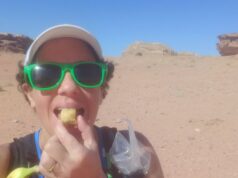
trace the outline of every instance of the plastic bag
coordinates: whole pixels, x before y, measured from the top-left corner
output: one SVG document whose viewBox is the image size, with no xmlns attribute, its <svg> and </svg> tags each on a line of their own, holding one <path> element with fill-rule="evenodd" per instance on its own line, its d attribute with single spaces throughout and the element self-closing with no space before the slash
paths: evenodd
<svg viewBox="0 0 238 178">
<path fill-rule="evenodd" d="M 118 169 L 122 174 L 126 175 L 130 175 L 135 174 L 139 172 L 143 173 L 144 175 L 147 173 L 150 166 L 151 156 L 150 152 L 146 148 L 143 144 L 139 142 L 136 137 L 131 122 L 128 120 L 123 120 L 127 122 L 128 126 L 129 137 L 129 141 L 126 139 L 124 135 L 119 132 L 117 132 L 111 148 L 110 149 L 109 153 L 111 157 L 112 161 L 112 162 Z"/>
</svg>

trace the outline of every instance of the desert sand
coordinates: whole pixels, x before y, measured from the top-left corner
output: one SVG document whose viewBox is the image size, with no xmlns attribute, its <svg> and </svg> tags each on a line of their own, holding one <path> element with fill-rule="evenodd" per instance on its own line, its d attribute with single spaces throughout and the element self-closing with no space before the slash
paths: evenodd
<svg viewBox="0 0 238 178">
<path fill-rule="evenodd" d="M 159 157 L 163 172 L 165 178 L 238 178 L 238 143 L 237 139 L 238 129 L 238 57 L 171 56 L 163 56 L 151 54 L 141 56 L 129 56 L 109 58 L 116 64 L 115 74 L 110 84 L 110 89 L 106 98 L 102 104 L 98 116 L 97 125 L 103 125 L 116 126 L 120 128 L 126 128 L 125 124 L 119 122 L 121 119 L 126 118 L 131 120 L 135 129 L 146 135 L 154 147 Z M 18 137 L 38 129 L 39 123 L 33 112 L 21 94 L 17 89 L 17 84 L 15 80 L 15 74 L 17 70 L 17 61 L 22 59 L 25 55 L 1 52 L 0 55 L 0 125 L 0 143 L 10 142 L 13 137 Z"/>
</svg>

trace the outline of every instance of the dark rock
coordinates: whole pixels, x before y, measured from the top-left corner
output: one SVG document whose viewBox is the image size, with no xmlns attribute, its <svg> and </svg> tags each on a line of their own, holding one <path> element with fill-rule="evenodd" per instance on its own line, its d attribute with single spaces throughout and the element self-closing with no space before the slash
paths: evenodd
<svg viewBox="0 0 238 178">
<path fill-rule="evenodd" d="M 25 53 L 32 42 L 33 40 L 30 38 L 26 36 L 22 35 L 16 35 L 8 33 L 0 33 L 0 51 L 4 51 L 18 53 Z"/>
<path fill-rule="evenodd" d="M 229 33 L 231 34 L 226 34 L 220 35 L 218 36 L 219 42 L 217 44 L 217 48 L 220 54 L 223 56 L 237 55 L 238 53 L 238 33 Z"/>
</svg>

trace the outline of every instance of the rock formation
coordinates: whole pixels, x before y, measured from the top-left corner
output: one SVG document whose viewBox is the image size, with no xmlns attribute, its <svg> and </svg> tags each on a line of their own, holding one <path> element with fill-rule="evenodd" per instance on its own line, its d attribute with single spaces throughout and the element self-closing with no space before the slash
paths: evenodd
<svg viewBox="0 0 238 178">
<path fill-rule="evenodd" d="M 177 52 L 176 52 L 172 49 L 166 46 L 159 43 L 152 43 L 140 42 L 136 42 L 128 47 L 124 53 L 123 51 L 123 56 L 126 55 L 143 56 L 145 54 L 157 54 L 165 56 L 166 55 L 177 55 Z"/>
<path fill-rule="evenodd" d="M 137 42 L 131 45 L 124 51 L 122 55 L 125 56 L 131 55 L 136 56 L 141 56 L 149 54 L 154 54 L 164 56 L 196 56 L 198 55 L 191 52 L 177 52 L 174 50 L 170 48 L 165 45 L 158 43 L 151 43 L 141 42 Z"/>
<path fill-rule="evenodd" d="M 26 36 L 20 35 L 15 35 L 8 33 L 0 33 L 0 51 L 4 51 L 18 53 L 25 53 L 27 49 L 30 45 L 32 43 L 32 39 Z"/>
<path fill-rule="evenodd" d="M 219 42 L 217 44 L 217 48 L 220 54 L 223 56 L 235 55 L 238 54 L 238 33 L 232 33 L 230 34 L 225 34 L 218 36 Z"/>
</svg>

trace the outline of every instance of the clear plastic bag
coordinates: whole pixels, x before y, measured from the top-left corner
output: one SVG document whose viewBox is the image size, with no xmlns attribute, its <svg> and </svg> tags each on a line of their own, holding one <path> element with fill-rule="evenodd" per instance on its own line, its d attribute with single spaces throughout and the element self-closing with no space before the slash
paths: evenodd
<svg viewBox="0 0 238 178">
<path fill-rule="evenodd" d="M 111 157 L 113 164 L 117 167 L 119 171 L 125 175 L 131 175 L 136 173 L 141 172 L 145 175 L 147 173 L 150 166 L 151 156 L 150 152 L 146 148 L 136 137 L 134 130 L 130 121 L 128 120 L 123 120 L 126 121 L 128 125 L 129 141 L 128 141 L 122 133 L 118 132 L 117 132 L 111 148 L 110 149 L 109 153 Z"/>
</svg>

